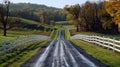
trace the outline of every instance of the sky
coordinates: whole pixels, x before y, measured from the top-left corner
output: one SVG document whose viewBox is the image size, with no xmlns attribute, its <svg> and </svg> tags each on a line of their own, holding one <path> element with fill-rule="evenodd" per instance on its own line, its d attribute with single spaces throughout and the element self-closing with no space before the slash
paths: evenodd
<svg viewBox="0 0 120 67">
<path fill-rule="evenodd" d="M 71 5 L 78 4 L 82 4 L 86 2 L 87 1 L 100 1 L 98 0 L 10 0 L 11 2 L 16 3 L 22 3 L 20 2 L 24 3 L 22 2 L 29 3 L 27 2 L 32 3 L 43 4 L 44 5 L 53 7 L 62 8 L 66 5 Z M 1 3 L 3 1 L 1 0 L 0 0 Z"/>
</svg>

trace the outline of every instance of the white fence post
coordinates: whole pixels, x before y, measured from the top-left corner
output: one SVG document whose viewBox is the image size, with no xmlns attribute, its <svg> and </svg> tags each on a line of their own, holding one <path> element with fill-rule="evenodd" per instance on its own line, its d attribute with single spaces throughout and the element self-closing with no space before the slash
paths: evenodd
<svg viewBox="0 0 120 67">
<path fill-rule="evenodd" d="M 115 49 L 115 46 L 113 45 L 113 53 Z M 116 44 L 115 43 L 113 40 L 113 44 Z M 112 39 L 115 40 L 115 38 Z"/>
<path fill-rule="evenodd" d="M 109 37 L 107 41 L 110 42 L 109 39 L 110 39 Z M 110 48 L 109 47 L 106 49 L 110 50 Z M 109 42 L 108 45 L 108 46 L 110 46 Z"/>
<path fill-rule="evenodd" d="M 96 44 L 104 48 L 111 49 L 114 51 L 120 52 L 120 41 L 118 40 L 107 38 L 103 37 L 105 36 L 102 37 L 93 35 L 91 36 L 79 34 L 80 35 L 75 35 L 70 38 L 73 39 L 79 39 L 92 43 Z"/>
</svg>

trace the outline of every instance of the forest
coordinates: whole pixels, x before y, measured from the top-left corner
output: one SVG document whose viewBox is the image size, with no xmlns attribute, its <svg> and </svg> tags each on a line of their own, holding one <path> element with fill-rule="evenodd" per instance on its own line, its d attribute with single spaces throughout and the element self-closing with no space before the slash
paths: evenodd
<svg viewBox="0 0 120 67">
<path fill-rule="evenodd" d="M 87 1 L 85 4 L 81 5 L 78 4 L 70 6 L 68 5 L 66 5 L 64 9 L 66 10 L 68 14 L 67 15 L 67 20 L 71 20 L 72 19 L 73 21 L 73 25 L 74 23 L 77 29 L 75 30 L 77 31 L 89 31 L 100 32 L 104 33 L 103 32 L 107 33 L 114 32 L 120 32 L 120 9 L 119 11 L 120 7 L 120 2 L 105 2 L 107 1 L 103 2 L 95 3 Z"/>
</svg>

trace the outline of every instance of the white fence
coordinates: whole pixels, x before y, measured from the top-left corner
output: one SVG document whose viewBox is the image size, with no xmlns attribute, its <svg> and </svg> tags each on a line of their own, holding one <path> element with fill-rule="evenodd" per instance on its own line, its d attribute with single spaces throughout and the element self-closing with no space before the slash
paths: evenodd
<svg viewBox="0 0 120 67">
<path fill-rule="evenodd" d="M 118 40 L 113 39 L 109 38 L 102 37 L 98 36 L 93 36 L 85 35 L 77 34 L 79 35 L 75 35 L 70 38 L 73 39 L 80 39 L 88 42 L 93 43 L 108 49 L 112 49 L 113 51 L 120 52 L 120 41 Z"/>
<path fill-rule="evenodd" d="M 34 43 L 38 41 L 41 41 L 49 39 L 49 37 L 40 35 L 25 35 L 27 36 L 23 36 L 17 37 L 13 39 L 1 42 L 0 43 L 0 54 L 6 54 L 8 52 L 19 49 L 20 47 L 24 47 L 26 45 L 30 45 L 28 44 Z"/>
</svg>

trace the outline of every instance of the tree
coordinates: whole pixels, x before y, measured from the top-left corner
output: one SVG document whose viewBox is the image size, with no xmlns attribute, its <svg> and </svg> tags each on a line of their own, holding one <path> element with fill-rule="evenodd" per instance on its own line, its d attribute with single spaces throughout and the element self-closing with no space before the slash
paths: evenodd
<svg viewBox="0 0 120 67">
<path fill-rule="evenodd" d="M 0 22 L 4 23 L 4 10 L 2 5 L 0 5 Z"/>
<path fill-rule="evenodd" d="M 3 24 L 4 36 L 6 36 L 6 28 L 8 21 L 9 9 L 9 7 L 10 1 L 5 0 L 4 2 L 6 10 L 4 10 L 3 5 L 0 7 L 1 8 L 0 11 L 0 15 L 1 19 L 0 19 Z M 4 11 L 6 11 L 6 18 L 4 19 L 5 16 Z"/>
<path fill-rule="evenodd" d="M 116 0 L 112 1 L 114 0 L 109 0 L 109 2 L 106 2 L 106 6 L 105 6 L 107 11 L 111 16 L 113 19 L 112 19 L 118 26 L 118 30 L 120 33 L 120 18 L 119 20 L 120 16 L 120 1 L 114 1 Z"/>
<path fill-rule="evenodd" d="M 105 2 L 94 3 L 87 1 L 86 3 L 81 6 L 77 5 L 70 6 L 66 5 L 65 8 L 66 11 L 68 12 L 67 17 L 68 20 L 72 20 L 70 19 L 74 20 L 74 24 L 75 24 L 77 28 L 76 28 L 77 30 L 76 31 L 80 30 L 84 31 L 88 31 L 101 32 L 111 32 L 116 31 L 116 27 L 114 26 L 117 26 L 113 23 L 112 18 L 106 10 L 105 7 Z"/>
<path fill-rule="evenodd" d="M 71 18 L 70 17 L 74 20 L 75 23 L 74 23 L 76 27 L 76 30 L 78 33 L 79 29 L 79 18 L 80 6 L 79 4 L 75 4 L 77 5 L 69 6 L 67 5 L 63 8 L 69 13 L 67 17 Z"/>
</svg>

